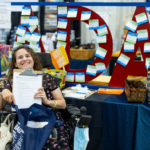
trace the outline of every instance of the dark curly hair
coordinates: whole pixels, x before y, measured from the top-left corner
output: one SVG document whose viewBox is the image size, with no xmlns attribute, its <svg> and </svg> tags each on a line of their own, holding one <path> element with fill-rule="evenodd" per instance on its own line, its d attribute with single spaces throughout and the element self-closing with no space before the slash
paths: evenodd
<svg viewBox="0 0 150 150">
<path fill-rule="evenodd" d="M 10 62 L 10 67 L 7 78 L 8 80 L 13 78 L 13 69 L 17 69 L 19 68 L 15 67 L 16 59 L 16 52 L 21 49 L 25 49 L 28 53 L 30 53 L 33 59 L 34 63 L 33 69 L 36 70 L 37 70 L 41 71 L 42 69 L 42 64 L 40 59 L 34 51 L 33 49 L 27 46 L 25 46 L 21 45 L 23 46 L 18 46 L 17 48 L 13 50 L 12 55 L 12 60 Z"/>
</svg>

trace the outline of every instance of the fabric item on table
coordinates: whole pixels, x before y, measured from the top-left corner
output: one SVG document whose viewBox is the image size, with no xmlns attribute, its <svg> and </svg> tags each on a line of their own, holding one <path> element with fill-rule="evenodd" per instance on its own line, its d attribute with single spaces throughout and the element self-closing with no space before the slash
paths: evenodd
<svg viewBox="0 0 150 150">
<path fill-rule="evenodd" d="M 93 101 L 103 102 L 105 100 L 110 96 L 112 95 L 110 94 L 103 94 L 99 93 L 95 93 L 86 98 L 86 100 Z"/>
<path fill-rule="evenodd" d="M 150 130 L 150 128 L 146 125 L 149 121 L 150 115 L 150 109 L 144 105 L 146 105 L 146 103 L 142 104 L 143 103 L 129 103 L 127 100 L 125 93 L 121 94 L 123 95 L 112 95 L 103 102 L 103 150 L 137 150 L 137 149 L 141 150 L 150 149 L 146 146 L 149 146 L 149 142 L 150 138 L 148 134 Z M 148 141 L 147 143 L 145 142 Z"/>
</svg>

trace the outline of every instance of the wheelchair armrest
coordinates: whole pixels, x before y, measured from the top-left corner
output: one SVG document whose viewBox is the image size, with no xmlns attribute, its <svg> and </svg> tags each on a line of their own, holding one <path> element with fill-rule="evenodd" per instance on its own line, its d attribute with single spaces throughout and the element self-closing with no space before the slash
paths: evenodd
<svg viewBox="0 0 150 150">
<path fill-rule="evenodd" d="M 12 112 L 11 109 L 11 107 L 9 106 L 5 106 L 4 108 L 0 110 L 0 114 L 6 116 L 9 114 L 11 114 L 10 119 L 16 121 L 17 121 L 18 117 L 17 119 L 17 115 L 16 112 Z"/>
</svg>

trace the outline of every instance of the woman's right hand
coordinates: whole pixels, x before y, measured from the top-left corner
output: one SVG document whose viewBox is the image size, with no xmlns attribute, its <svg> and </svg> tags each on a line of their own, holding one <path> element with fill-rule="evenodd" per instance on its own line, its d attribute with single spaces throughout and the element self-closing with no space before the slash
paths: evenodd
<svg viewBox="0 0 150 150">
<path fill-rule="evenodd" d="M 4 100 L 8 102 L 9 103 L 11 103 L 13 100 L 14 105 L 15 103 L 16 105 L 14 97 L 11 91 L 7 89 L 4 89 L 1 94 Z"/>
</svg>

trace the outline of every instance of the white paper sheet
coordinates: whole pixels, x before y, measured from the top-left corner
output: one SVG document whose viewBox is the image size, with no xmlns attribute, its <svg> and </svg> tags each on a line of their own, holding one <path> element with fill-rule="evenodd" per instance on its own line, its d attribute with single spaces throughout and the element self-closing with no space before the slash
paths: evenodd
<svg viewBox="0 0 150 150">
<path fill-rule="evenodd" d="M 17 72 L 14 72 L 13 77 L 13 93 L 16 104 L 17 104 L 19 109 L 24 108 L 29 108 L 31 105 L 35 103 L 40 104 L 42 103 L 41 98 L 34 98 L 35 93 L 37 92 L 40 87 L 42 87 L 42 77 L 41 75 L 37 76 L 26 76 L 18 75 L 21 73 Z"/>
<path fill-rule="evenodd" d="M 62 93 L 67 94 L 73 91 L 73 89 L 69 89 L 71 90 L 63 90 Z"/>
<path fill-rule="evenodd" d="M 77 98 L 84 98 L 88 95 L 87 94 L 75 93 L 70 93 L 66 96 L 68 97 Z"/>
<path fill-rule="evenodd" d="M 27 124 L 28 127 L 33 128 L 38 128 L 36 127 L 41 128 L 42 128 L 48 124 L 48 122 L 40 122 L 28 121 Z"/>
</svg>

